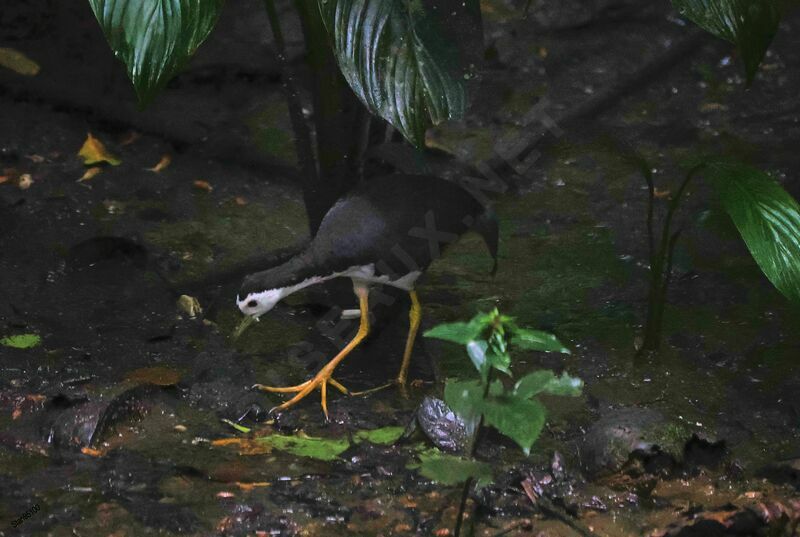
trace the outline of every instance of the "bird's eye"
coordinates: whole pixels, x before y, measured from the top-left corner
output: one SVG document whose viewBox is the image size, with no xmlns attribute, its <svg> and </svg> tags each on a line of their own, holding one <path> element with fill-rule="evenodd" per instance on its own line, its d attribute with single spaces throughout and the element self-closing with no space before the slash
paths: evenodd
<svg viewBox="0 0 800 537">
<path fill-rule="evenodd" d="M 247 307 L 254 308 L 258 305 L 258 302 L 256 300 L 252 300 L 247 303 Z"/>
</svg>

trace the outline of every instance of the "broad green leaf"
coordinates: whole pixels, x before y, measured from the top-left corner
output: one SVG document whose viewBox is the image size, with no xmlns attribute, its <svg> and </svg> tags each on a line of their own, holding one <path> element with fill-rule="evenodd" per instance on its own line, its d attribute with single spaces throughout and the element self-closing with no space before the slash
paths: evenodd
<svg viewBox="0 0 800 537">
<path fill-rule="evenodd" d="M 23 349 L 33 348 L 41 344 L 41 337 L 36 334 L 21 334 L 17 335 L 12 335 L 0 339 L 0 345 L 12 348 Z"/>
<path fill-rule="evenodd" d="M 355 93 L 371 112 L 383 117 L 416 146 L 424 145 L 425 129 L 446 120 L 464 117 L 467 99 L 467 81 L 472 75 L 482 49 L 482 30 L 478 0 L 317 0 L 325 25 L 332 38 L 335 55 L 345 78 Z"/>
<path fill-rule="evenodd" d="M 487 377 L 489 369 L 486 358 L 486 353 L 487 345 L 486 341 L 471 341 L 467 343 L 467 352 L 473 364 L 476 368 L 484 381 Z"/>
<path fill-rule="evenodd" d="M 511 376 L 510 364 L 511 365 L 511 356 L 506 352 L 497 353 L 490 350 L 486 355 L 488 364 L 495 369 Z"/>
<path fill-rule="evenodd" d="M 467 323 L 461 322 L 441 324 L 425 332 L 423 336 L 440 339 L 466 345 L 478 339 L 485 327 L 474 320 Z"/>
<path fill-rule="evenodd" d="M 355 433 L 353 437 L 355 442 L 359 443 L 363 441 L 369 442 L 373 444 L 391 444 L 397 441 L 402 435 L 405 429 L 402 427 L 396 427 L 391 426 L 382 428 L 370 430 L 362 430 Z"/>
<path fill-rule="evenodd" d="M 320 438 L 301 436 L 290 436 L 276 434 L 259 438 L 260 441 L 269 445 L 276 449 L 300 456 L 329 461 L 334 460 L 343 452 L 350 447 L 350 443 L 346 438 L 334 439 Z"/>
<path fill-rule="evenodd" d="M 793 300 L 800 300 L 800 205 L 777 183 L 766 173 L 744 165 L 720 162 L 707 165 L 706 174 L 719 194 L 723 204 L 738 229 L 755 260 L 768 278 L 782 294 Z"/>
<path fill-rule="evenodd" d="M 443 485 L 456 485 L 464 482 L 470 478 L 474 479 L 478 487 L 484 486 L 492 482 L 493 478 L 491 466 L 489 464 L 442 453 L 437 450 L 431 450 L 420 454 L 419 472 L 425 477 Z"/>
<path fill-rule="evenodd" d="M 517 382 L 514 389 L 514 394 L 519 397 L 524 399 L 528 399 L 542 392 L 547 385 L 556 378 L 555 374 L 551 371 L 547 370 L 539 370 L 528 374 Z"/>
<path fill-rule="evenodd" d="M 531 447 L 541 434 L 545 421 L 546 411 L 544 406 L 539 401 L 526 399 L 516 396 L 504 396 L 487 399 L 483 405 L 483 414 L 487 424 L 492 426 L 501 433 L 515 441 L 522 449 L 526 455 L 530 453 Z"/>
<path fill-rule="evenodd" d="M 141 104 L 147 104 L 185 64 L 213 29 L 225 0 L 89 0 L 92 9 L 116 57 L 124 62 Z"/>
<path fill-rule="evenodd" d="M 457 414 L 466 421 L 471 421 L 477 419 L 480 415 L 482 411 L 483 397 L 483 388 L 479 381 L 448 381 L 445 387 L 444 394 L 445 403 Z"/>
<path fill-rule="evenodd" d="M 570 352 L 554 335 L 546 332 L 515 327 L 512 331 L 510 343 L 520 349 L 537 351 L 554 352 L 569 354 Z"/>
<path fill-rule="evenodd" d="M 673 0 L 673 4 L 680 14 L 712 34 L 735 44 L 745 65 L 748 82 L 752 80 L 769 46 L 777 32 L 783 9 L 789 4 L 787 0 Z"/>
<path fill-rule="evenodd" d="M 579 396 L 582 390 L 583 384 L 582 380 L 563 373 L 561 377 L 557 377 L 552 371 L 543 370 L 533 372 L 519 380 L 515 385 L 514 394 L 519 397 L 526 399 L 542 393 L 554 395 L 573 396 Z"/>
</svg>

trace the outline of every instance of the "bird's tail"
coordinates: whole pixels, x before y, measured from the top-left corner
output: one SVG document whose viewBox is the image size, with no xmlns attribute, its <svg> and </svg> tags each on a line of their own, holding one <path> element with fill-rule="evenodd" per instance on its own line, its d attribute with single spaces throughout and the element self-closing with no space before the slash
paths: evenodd
<svg viewBox="0 0 800 537">
<path fill-rule="evenodd" d="M 473 227 L 476 232 L 481 235 L 489 250 L 493 258 L 494 262 L 491 274 L 494 275 L 497 269 L 498 259 L 499 229 L 498 220 L 494 211 L 487 207 L 477 218 Z"/>
</svg>

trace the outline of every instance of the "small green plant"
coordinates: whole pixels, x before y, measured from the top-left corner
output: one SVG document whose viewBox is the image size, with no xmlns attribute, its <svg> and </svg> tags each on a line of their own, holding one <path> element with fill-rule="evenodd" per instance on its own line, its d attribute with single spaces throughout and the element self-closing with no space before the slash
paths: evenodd
<svg viewBox="0 0 800 537">
<path fill-rule="evenodd" d="M 656 190 L 650 165 L 637 155 L 636 159 L 648 185 L 649 195 L 647 222 L 650 264 L 650 282 L 648 296 L 648 307 L 642 344 L 640 352 L 657 350 L 660 346 L 664 307 L 672 274 L 673 252 L 683 229 L 673 230 L 674 217 L 690 185 L 696 177 L 701 176 L 708 180 L 742 237 L 753 258 L 766 276 L 779 291 L 792 301 L 800 301 L 800 204 L 766 173 L 738 162 L 718 159 L 702 159 L 692 165 L 679 187 L 671 197 L 658 241 L 654 228 Z"/>
<path fill-rule="evenodd" d="M 480 378 L 471 380 L 449 380 L 445 385 L 444 398 L 447 405 L 463 419 L 471 435 L 466 458 L 444 454 L 434 450 L 422 454 L 419 468 L 422 475 L 446 485 L 465 484 L 455 530 L 456 537 L 460 534 L 467 497 L 473 486 L 484 486 L 492 481 L 492 472 L 489 464 L 475 459 L 475 448 L 484 426 L 490 426 L 516 443 L 527 455 L 540 435 L 545 423 L 546 407 L 536 398 L 544 394 L 568 396 L 577 396 L 581 394 L 583 382 L 564 373 L 559 377 L 551 371 L 542 370 L 533 372 L 521 378 L 509 388 L 498 378 L 494 378 L 498 372 L 512 379 L 510 347 L 526 350 L 569 353 L 568 349 L 552 334 L 518 326 L 513 318 L 500 314 L 496 308 L 492 313 L 479 314 L 470 321 L 439 325 L 423 335 L 464 345 L 467 353 Z"/>
</svg>

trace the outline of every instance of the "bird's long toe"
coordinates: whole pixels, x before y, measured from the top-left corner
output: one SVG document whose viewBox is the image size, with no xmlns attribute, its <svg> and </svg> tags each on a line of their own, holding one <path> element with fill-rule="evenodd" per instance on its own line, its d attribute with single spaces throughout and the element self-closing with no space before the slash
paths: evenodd
<svg viewBox="0 0 800 537">
<path fill-rule="evenodd" d="M 323 370 L 313 378 L 305 382 L 295 386 L 287 387 L 274 387 L 257 384 L 254 388 L 273 393 L 297 393 L 294 397 L 275 407 L 270 410 L 271 413 L 283 411 L 293 406 L 309 395 L 315 389 L 320 389 L 321 395 L 321 405 L 327 420 L 328 417 L 327 398 L 327 386 L 329 384 L 344 394 L 349 395 L 350 391 L 344 386 Z"/>
</svg>

